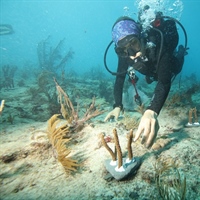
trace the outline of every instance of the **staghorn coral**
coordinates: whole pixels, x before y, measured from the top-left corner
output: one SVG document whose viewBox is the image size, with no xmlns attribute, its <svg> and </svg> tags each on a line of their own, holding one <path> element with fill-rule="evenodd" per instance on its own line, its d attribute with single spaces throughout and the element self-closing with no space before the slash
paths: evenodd
<svg viewBox="0 0 200 200">
<path fill-rule="evenodd" d="M 65 137 L 70 133 L 69 128 L 66 123 L 63 124 L 59 126 L 60 121 L 58 118 L 59 115 L 54 115 L 49 119 L 48 124 L 48 132 L 47 134 L 50 141 L 56 153 L 56 156 L 58 160 L 63 166 L 66 172 L 69 171 L 76 171 L 76 167 L 80 166 L 79 165 L 76 160 L 71 159 L 69 156 L 71 150 L 66 148 L 66 143 L 70 141 L 70 139 Z"/>
<path fill-rule="evenodd" d="M 198 123 L 197 111 L 196 107 L 194 108 L 192 108 L 189 110 L 188 123 L 192 124 L 193 122 L 193 114 L 194 116 L 194 123 Z"/>
<path fill-rule="evenodd" d="M 180 172 L 178 169 L 178 165 L 174 160 L 169 158 L 167 160 L 165 157 L 165 160 L 160 159 L 159 158 L 155 164 L 154 168 L 155 170 L 155 179 L 158 191 L 159 191 L 160 197 L 164 200 L 183 200 L 185 199 L 186 191 L 186 178 L 183 176 L 182 178 Z"/>
<path fill-rule="evenodd" d="M 118 167 L 119 169 L 122 165 L 123 164 L 122 155 L 121 146 L 120 148 L 119 140 L 118 136 L 117 131 L 115 128 L 113 131 L 115 144 L 117 152 L 118 158 Z"/>
<path fill-rule="evenodd" d="M 103 146 L 107 149 L 111 156 L 113 161 L 116 161 L 117 157 L 116 159 L 116 155 L 108 145 L 104 137 L 104 135 L 102 132 L 100 135 L 101 141 Z"/>
<path fill-rule="evenodd" d="M 112 157 L 112 161 L 116 161 L 118 157 L 118 168 L 122 167 L 123 163 L 122 153 L 120 145 L 118 136 L 117 131 L 114 127 L 113 131 L 115 147 L 116 152 L 117 150 L 117 156 L 116 154 L 108 145 L 105 140 L 104 135 L 105 134 L 102 134 L 100 135 L 103 146 L 106 148 L 111 155 Z M 128 156 L 129 160 L 132 160 L 133 159 L 132 148 L 131 146 L 132 142 L 133 134 L 133 130 L 131 130 L 128 136 L 128 144 L 127 142 Z"/>
<path fill-rule="evenodd" d="M 130 161 L 133 157 L 132 148 L 131 143 L 132 145 L 133 134 L 133 130 L 131 129 L 129 134 L 128 137 L 128 142 L 127 146 L 128 152 L 128 157 Z"/>
</svg>

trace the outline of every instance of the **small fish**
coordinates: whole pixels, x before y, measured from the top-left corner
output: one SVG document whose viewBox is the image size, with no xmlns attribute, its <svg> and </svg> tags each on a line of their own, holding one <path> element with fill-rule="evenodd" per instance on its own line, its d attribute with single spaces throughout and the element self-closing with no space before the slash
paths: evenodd
<svg viewBox="0 0 200 200">
<path fill-rule="evenodd" d="M 7 24 L 0 24 L 0 35 L 5 35 L 14 33 L 14 31 L 11 25 Z"/>
</svg>

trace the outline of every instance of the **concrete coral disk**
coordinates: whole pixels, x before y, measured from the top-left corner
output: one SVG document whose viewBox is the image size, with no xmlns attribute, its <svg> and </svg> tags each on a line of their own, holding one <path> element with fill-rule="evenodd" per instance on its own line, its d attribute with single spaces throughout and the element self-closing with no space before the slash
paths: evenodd
<svg viewBox="0 0 200 200">
<path fill-rule="evenodd" d="M 112 161 L 112 160 L 109 159 L 105 160 L 105 164 L 104 162 L 107 171 L 117 180 L 119 181 L 125 179 L 130 175 L 130 176 L 136 173 L 141 164 L 141 158 L 137 157 L 133 157 L 132 160 L 127 161 L 127 159 L 123 158 L 123 164 L 119 169 L 118 167 L 118 163 L 117 161 L 114 165 Z"/>
</svg>

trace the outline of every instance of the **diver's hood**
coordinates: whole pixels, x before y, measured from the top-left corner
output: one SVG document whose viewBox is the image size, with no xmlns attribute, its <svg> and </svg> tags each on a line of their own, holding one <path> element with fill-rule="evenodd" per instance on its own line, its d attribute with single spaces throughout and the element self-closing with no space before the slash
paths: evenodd
<svg viewBox="0 0 200 200">
<path fill-rule="evenodd" d="M 117 21 L 114 25 L 112 29 L 112 39 L 116 46 L 118 42 L 118 41 L 124 38 L 129 35 L 132 35 L 139 36 L 141 31 L 137 23 L 132 19 L 128 17 L 122 17 L 117 20 Z"/>
</svg>

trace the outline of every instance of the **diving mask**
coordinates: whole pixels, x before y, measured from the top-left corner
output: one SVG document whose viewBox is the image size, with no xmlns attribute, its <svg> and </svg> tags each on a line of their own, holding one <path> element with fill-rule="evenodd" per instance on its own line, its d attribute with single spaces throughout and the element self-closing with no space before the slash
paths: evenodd
<svg viewBox="0 0 200 200">
<path fill-rule="evenodd" d="M 120 40 L 115 48 L 116 53 L 121 57 L 126 57 L 135 56 L 141 49 L 141 44 L 138 38 L 133 36 L 130 39 L 124 38 Z"/>
</svg>

